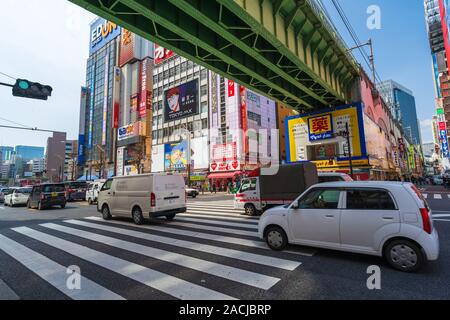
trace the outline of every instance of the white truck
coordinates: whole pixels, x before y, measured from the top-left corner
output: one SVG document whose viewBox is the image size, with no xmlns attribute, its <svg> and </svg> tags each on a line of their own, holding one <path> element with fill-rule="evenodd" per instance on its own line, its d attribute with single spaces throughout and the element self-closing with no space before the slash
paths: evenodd
<svg viewBox="0 0 450 320">
<path fill-rule="evenodd" d="M 272 207 L 289 204 L 293 201 L 303 192 L 311 186 L 319 182 L 316 165 L 312 163 L 302 163 L 296 164 L 281 165 L 277 173 L 271 175 L 261 174 L 261 169 L 254 170 L 247 177 L 243 179 L 239 191 L 235 194 L 234 205 L 234 209 L 244 209 L 245 215 L 257 215 Z"/>
</svg>

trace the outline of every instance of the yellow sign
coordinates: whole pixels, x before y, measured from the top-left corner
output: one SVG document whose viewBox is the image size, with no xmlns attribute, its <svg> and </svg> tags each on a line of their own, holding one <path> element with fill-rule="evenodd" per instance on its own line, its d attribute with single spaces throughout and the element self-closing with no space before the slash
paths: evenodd
<svg viewBox="0 0 450 320">
<path fill-rule="evenodd" d="M 325 161 L 313 161 L 316 165 L 318 169 L 330 168 L 349 167 L 351 162 L 347 161 L 340 161 L 332 160 L 328 161 L 324 160 Z M 369 164 L 369 160 L 353 160 L 352 162 L 352 166 L 359 167 L 364 166 L 368 166 Z"/>
<path fill-rule="evenodd" d="M 322 113 L 307 114 L 291 117 L 286 120 L 287 132 L 287 161 L 292 162 L 313 161 L 321 166 L 330 167 L 329 162 L 334 161 L 336 167 L 341 166 L 346 166 L 345 159 L 348 163 L 349 150 L 354 161 L 363 159 L 367 159 L 367 155 L 362 118 L 362 104 L 356 104 L 354 105 L 337 108 L 334 111 L 326 110 Z M 347 134 L 349 135 L 350 145 L 350 151 L 347 143 Z"/>
</svg>

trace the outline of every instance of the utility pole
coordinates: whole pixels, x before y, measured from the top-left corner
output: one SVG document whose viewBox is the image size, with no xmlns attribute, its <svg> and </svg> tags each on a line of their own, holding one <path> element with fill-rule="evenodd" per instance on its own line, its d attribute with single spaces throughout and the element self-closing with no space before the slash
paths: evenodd
<svg viewBox="0 0 450 320">
<path fill-rule="evenodd" d="M 346 137 L 348 150 L 349 163 L 350 171 L 350 175 L 352 179 L 354 179 L 353 164 L 352 158 L 351 143 L 349 128 L 349 125 L 347 121 L 345 126 L 346 130 L 345 133 Z"/>
<path fill-rule="evenodd" d="M 353 50 L 361 48 L 365 46 L 369 46 L 370 48 L 370 53 L 369 60 L 371 67 L 372 75 L 372 79 L 374 87 L 376 87 L 376 73 L 374 56 L 373 43 L 372 39 L 369 39 L 367 43 L 362 44 L 351 48 L 346 51 L 350 52 L 353 51 Z"/>
</svg>

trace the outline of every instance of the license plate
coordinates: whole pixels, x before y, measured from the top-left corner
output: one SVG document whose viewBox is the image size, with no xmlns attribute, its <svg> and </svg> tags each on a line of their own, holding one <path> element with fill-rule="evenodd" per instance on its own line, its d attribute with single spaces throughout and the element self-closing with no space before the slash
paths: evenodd
<svg viewBox="0 0 450 320">
<path fill-rule="evenodd" d="M 56 197 L 59 195 L 55 192 L 52 192 L 51 195 L 52 197 Z"/>
</svg>

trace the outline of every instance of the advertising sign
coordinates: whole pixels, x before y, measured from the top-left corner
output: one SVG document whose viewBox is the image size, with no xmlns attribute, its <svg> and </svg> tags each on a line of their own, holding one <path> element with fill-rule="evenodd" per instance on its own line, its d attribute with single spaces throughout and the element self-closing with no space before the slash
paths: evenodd
<svg viewBox="0 0 450 320">
<path fill-rule="evenodd" d="M 166 122 L 169 121 L 181 119 L 190 116 L 198 114 L 199 110 L 199 103 L 198 94 L 199 90 L 198 85 L 198 79 L 196 79 L 181 85 L 172 88 L 165 91 L 164 96 L 165 97 L 164 102 L 165 105 L 164 110 L 164 117 Z"/>
<path fill-rule="evenodd" d="M 128 126 L 120 127 L 118 130 L 118 141 L 121 141 L 129 138 L 134 137 L 139 135 L 139 129 L 140 127 L 138 121 L 137 123 L 126 125 Z"/>
<path fill-rule="evenodd" d="M 104 20 L 106 19 L 98 18 L 91 26 L 90 49 L 89 54 L 91 55 L 99 50 L 103 47 L 110 41 L 118 37 L 121 33 L 121 28 L 117 25 L 111 22 Z"/>
<path fill-rule="evenodd" d="M 79 166 L 85 165 L 84 164 L 84 153 L 85 139 L 85 135 L 83 134 L 79 134 L 78 139 L 78 155 L 77 162 Z"/>
<path fill-rule="evenodd" d="M 119 67 L 114 67 L 114 74 L 113 95 L 113 127 L 114 129 L 118 129 L 119 125 L 119 115 L 120 109 L 119 111 L 120 105 L 120 85 L 121 71 Z"/>
<path fill-rule="evenodd" d="M 164 152 L 165 156 L 164 165 L 165 171 L 185 171 L 187 166 L 188 160 L 187 161 L 188 153 L 187 155 L 188 149 L 188 145 L 187 141 L 183 141 L 179 143 L 165 144 L 164 148 Z"/>
<path fill-rule="evenodd" d="M 446 130 L 447 129 L 446 127 L 446 123 L 444 122 L 439 122 L 438 125 L 440 131 Z"/>
<path fill-rule="evenodd" d="M 103 113 L 102 130 L 102 145 L 105 145 L 106 143 L 107 120 L 108 101 L 109 75 L 109 61 L 110 55 L 109 53 L 105 55 L 105 64 L 104 85 Z"/>
<path fill-rule="evenodd" d="M 334 131 L 339 132 L 344 131 L 347 123 L 349 128 L 352 159 L 355 163 L 360 160 L 363 165 L 368 164 L 368 160 L 366 145 L 362 111 L 362 104 L 359 103 L 355 104 L 338 107 L 333 111 L 325 110 L 286 118 L 285 122 L 287 154 L 287 162 L 291 163 L 307 161 L 312 161 L 320 166 L 332 168 L 338 166 L 344 166 L 348 165 L 348 155 L 344 152 L 349 150 L 346 144 L 346 140 L 342 137 L 337 137 L 330 141 L 319 139 L 330 139 L 334 137 L 330 134 Z M 335 152 L 335 157 L 330 154 Z M 323 144 L 323 148 L 317 147 Z M 327 157 L 330 159 L 320 160 Z"/>
<path fill-rule="evenodd" d="M 232 80 L 228 80 L 228 97 L 234 97 L 235 95 L 235 82 Z"/>
<path fill-rule="evenodd" d="M 124 175 L 126 176 L 137 175 L 139 174 L 138 169 L 135 165 L 126 165 L 128 166 L 124 166 Z"/>
<path fill-rule="evenodd" d="M 439 115 L 444 115 L 444 109 L 443 108 L 439 108 L 436 110 L 436 114 Z"/>
<path fill-rule="evenodd" d="M 147 114 L 147 110 L 152 110 L 152 91 L 153 85 L 152 68 L 151 59 L 144 59 L 141 63 L 141 88 L 140 93 L 139 116 L 140 118 L 144 118 Z"/>
<path fill-rule="evenodd" d="M 216 172 L 231 171 L 240 170 L 242 164 L 237 159 L 237 142 L 222 144 L 212 146 L 210 170 L 212 172 Z"/>
<path fill-rule="evenodd" d="M 123 176 L 124 174 L 124 163 L 125 151 L 125 147 L 121 147 L 117 148 L 117 155 L 116 172 L 117 176 Z"/>
<path fill-rule="evenodd" d="M 122 32 L 120 42 L 119 66 L 123 67 L 122 66 L 133 59 L 135 55 L 135 50 L 134 46 L 135 40 L 135 35 L 131 32 L 123 28 Z"/>
<path fill-rule="evenodd" d="M 89 117 L 88 136 L 88 149 L 92 149 L 93 131 L 93 121 L 95 94 L 94 90 L 95 86 L 95 72 L 91 73 L 90 85 L 90 89 L 89 94 L 90 94 L 89 113 Z M 94 70 L 96 70 L 96 62 L 94 62 L 93 69 Z"/>
<path fill-rule="evenodd" d="M 155 65 L 157 65 L 161 63 L 165 60 L 175 55 L 176 54 L 172 51 L 164 48 L 156 44 L 155 43 L 154 56 L 154 61 Z"/>
<path fill-rule="evenodd" d="M 329 139 L 333 137 L 333 131 L 332 114 L 326 114 L 317 117 L 313 117 L 308 119 L 309 136 L 309 140 L 312 141 L 322 140 Z"/>
</svg>

